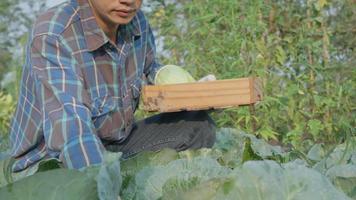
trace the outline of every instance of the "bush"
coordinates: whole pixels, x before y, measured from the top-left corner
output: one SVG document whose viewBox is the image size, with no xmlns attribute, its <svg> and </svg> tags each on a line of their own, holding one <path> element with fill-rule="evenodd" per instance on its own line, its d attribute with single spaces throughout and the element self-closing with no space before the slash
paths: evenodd
<svg viewBox="0 0 356 200">
<path fill-rule="evenodd" d="M 196 79 L 210 73 L 214 73 L 220 79 L 224 79 L 251 76 L 258 76 L 264 78 L 264 101 L 253 107 L 240 107 L 236 109 L 227 109 L 223 112 L 215 113 L 214 117 L 220 127 L 229 126 L 236 127 L 266 139 L 289 143 L 298 148 L 307 149 L 315 142 L 337 143 L 343 140 L 354 131 L 355 123 L 355 107 L 353 101 L 356 97 L 354 90 L 355 64 L 356 59 L 353 46 L 349 43 L 343 43 L 339 41 L 355 41 L 349 34 L 342 34 L 340 30 L 349 29 L 349 25 L 356 17 L 351 10 L 352 1 L 347 0 L 339 1 L 329 1 L 305 0 L 301 1 L 229 0 L 225 1 L 215 0 L 207 1 L 178 1 L 174 4 L 164 3 L 157 6 L 151 17 L 151 21 L 159 33 L 158 41 L 164 41 L 163 52 L 160 57 L 164 64 L 176 64 L 184 66 L 193 74 Z M 330 10 L 336 11 L 330 15 Z"/>
</svg>

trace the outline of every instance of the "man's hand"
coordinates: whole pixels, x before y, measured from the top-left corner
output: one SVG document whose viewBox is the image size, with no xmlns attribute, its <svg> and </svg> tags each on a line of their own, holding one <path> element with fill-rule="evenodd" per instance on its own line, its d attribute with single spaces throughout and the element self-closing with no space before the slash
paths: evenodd
<svg viewBox="0 0 356 200">
<path fill-rule="evenodd" d="M 208 75 L 198 80 L 198 82 L 215 81 L 216 79 L 215 75 L 211 74 Z"/>
</svg>

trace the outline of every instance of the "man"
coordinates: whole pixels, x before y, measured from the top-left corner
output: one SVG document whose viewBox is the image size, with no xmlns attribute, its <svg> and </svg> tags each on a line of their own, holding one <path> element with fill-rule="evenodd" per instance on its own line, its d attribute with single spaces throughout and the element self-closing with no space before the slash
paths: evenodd
<svg viewBox="0 0 356 200">
<path fill-rule="evenodd" d="M 26 60 L 23 70 L 20 92 L 17 109 L 12 123 L 11 134 L 12 156 L 17 160 L 13 166 L 13 171 L 18 172 L 30 167 L 44 159 L 51 158 L 58 158 L 65 167 L 79 169 L 92 165 L 101 164 L 104 150 L 117 151 L 123 152 L 125 158 L 142 151 L 166 148 L 173 148 L 179 151 L 191 148 L 211 147 L 215 139 L 214 123 L 205 112 L 181 112 L 160 114 L 135 123 L 133 115 L 138 103 L 141 88 L 144 83 L 153 84 L 161 67 L 155 59 L 155 49 L 154 38 L 149 25 L 140 9 L 141 0 L 72 0 L 42 14 L 37 20 L 31 33 L 27 49 Z"/>
</svg>

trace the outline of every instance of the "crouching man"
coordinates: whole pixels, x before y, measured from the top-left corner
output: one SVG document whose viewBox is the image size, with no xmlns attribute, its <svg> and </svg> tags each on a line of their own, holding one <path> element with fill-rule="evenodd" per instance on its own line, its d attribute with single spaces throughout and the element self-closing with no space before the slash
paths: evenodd
<svg viewBox="0 0 356 200">
<path fill-rule="evenodd" d="M 80 169 L 92 165 L 100 164 L 103 159 L 103 153 L 105 149 L 117 152 L 123 152 L 124 157 L 129 157 L 142 151 L 172 148 L 179 151 L 194 148 L 211 147 L 215 140 L 215 124 L 205 111 L 168 113 L 159 114 L 140 121 L 134 121 L 134 113 L 137 107 L 142 85 L 147 84 L 154 84 L 162 68 L 155 58 L 155 46 L 154 39 L 151 29 L 140 8 L 142 0 L 71 0 L 40 15 L 34 25 L 27 48 L 26 61 L 23 69 L 20 93 L 16 112 L 12 122 L 11 135 L 12 156 L 16 161 L 12 168 L 15 173 L 31 167 L 41 160 L 51 158 L 58 158 L 66 168 Z"/>
</svg>

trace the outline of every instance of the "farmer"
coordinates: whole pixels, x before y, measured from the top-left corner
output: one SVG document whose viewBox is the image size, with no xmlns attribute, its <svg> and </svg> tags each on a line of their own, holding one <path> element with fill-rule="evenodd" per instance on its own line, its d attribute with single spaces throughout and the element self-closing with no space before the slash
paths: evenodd
<svg viewBox="0 0 356 200">
<path fill-rule="evenodd" d="M 16 160 L 13 166 L 13 171 L 18 172 L 33 166 L 41 160 L 52 158 L 59 159 L 65 167 L 78 169 L 102 163 L 104 150 L 122 152 L 125 158 L 142 151 L 172 148 L 179 151 L 194 148 L 211 147 L 215 140 L 215 124 L 205 111 L 167 113 L 159 114 L 140 121 L 134 121 L 134 113 L 138 104 L 141 89 L 143 84 L 154 84 L 156 79 L 160 76 L 161 67 L 155 58 L 155 44 L 152 31 L 140 8 L 142 0 L 72 0 L 41 14 L 35 23 L 28 42 L 25 64 L 23 70 L 20 93 L 16 112 L 12 122 L 11 133 L 12 157 Z"/>
</svg>

